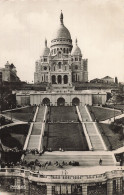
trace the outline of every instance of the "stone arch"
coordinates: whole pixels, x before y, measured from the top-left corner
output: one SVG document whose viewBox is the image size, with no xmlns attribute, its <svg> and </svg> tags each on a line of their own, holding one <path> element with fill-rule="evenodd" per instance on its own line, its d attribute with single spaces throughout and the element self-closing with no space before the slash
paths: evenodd
<svg viewBox="0 0 124 195">
<path fill-rule="evenodd" d="M 65 106 L 65 99 L 61 97 L 57 99 L 57 106 Z"/>
<path fill-rule="evenodd" d="M 72 99 L 72 105 L 75 106 L 81 105 L 80 104 L 80 99 L 76 97 Z"/>
<path fill-rule="evenodd" d="M 45 97 L 42 101 L 42 104 L 45 105 L 49 106 L 50 104 L 50 99 L 46 97 L 46 99 Z"/>
<path fill-rule="evenodd" d="M 62 82 L 62 76 L 60 75 L 58 75 L 58 84 L 61 84 Z"/>
<path fill-rule="evenodd" d="M 67 84 L 68 82 L 68 76 L 66 75 L 64 75 L 64 84 Z"/>
<path fill-rule="evenodd" d="M 55 84 L 56 82 L 56 76 L 54 75 L 52 75 L 52 84 Z"/>
</svg>

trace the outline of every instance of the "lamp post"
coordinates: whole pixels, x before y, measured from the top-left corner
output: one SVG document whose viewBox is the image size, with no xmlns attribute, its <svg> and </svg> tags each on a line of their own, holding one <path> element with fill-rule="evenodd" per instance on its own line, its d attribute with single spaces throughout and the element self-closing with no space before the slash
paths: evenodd
<svg viewBox="0 0 124 195">
<path fill-rule="evenodd" d="M 11 122 L 12 120 L 12 104 L 11 106 Z"/>
<path fill-rule="evenodd" d="M 114 104 L 114 124 L 115 122 L 115 102 Z"/>
</svg>

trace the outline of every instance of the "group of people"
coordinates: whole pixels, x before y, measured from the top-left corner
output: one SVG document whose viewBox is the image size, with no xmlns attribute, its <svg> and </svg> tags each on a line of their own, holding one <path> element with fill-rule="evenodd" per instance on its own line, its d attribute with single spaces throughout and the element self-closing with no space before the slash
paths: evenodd
<svg viewBox="0 0 124 195">
<path fill-rule="evenodd" d="M 31 161 L 29 162 L 25 160 L 21 160 L 16 162 L 8 162 L 0 161 L 0 167 L 3 168 L 15 168 L 28 169 L 32 171 L 39 171 L 44 169 L 48 169 L 48 167 L 55 168 L 64 168 L 64 166 L 79 166 L 79 162 L 73 161 L 74 162 L 69 161 L 71 162 L 64 162 L 66 161 L 60 162 L 59 161 L 53 162 L 49 161 L 43 162 L 41 163 L 37 158 L 35 161 Z"/>
</svg>

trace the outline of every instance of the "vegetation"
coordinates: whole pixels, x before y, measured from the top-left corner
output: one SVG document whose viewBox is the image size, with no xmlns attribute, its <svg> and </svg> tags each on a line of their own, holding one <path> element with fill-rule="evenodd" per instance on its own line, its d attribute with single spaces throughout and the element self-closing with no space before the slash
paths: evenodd
<svg viewBox="0 0 124 195">
<path fill-rule="evenodd" d="M 96 120 L 97 122 L 112 118 L 112 117 L 117 116 L 121 114 L 121 111 L 115 110 L 106 109 L 101 107 L 88 106 L 89 111 L 93 120 Z"/>
<path fill-rule="evenodd" d="M 124 104 L 118 104 L 114 105 L 116 104 L 112 104 L 110 105 L 105 105 L 105 107 L 118 109 L 119 111 L 120 109 L 123 114 L 124 108 Z"/>
<path fill-rule="evenodd" d="M 18 149 L 22 149 L 26 138 L 26 136 L 28 133 L 29 125 L 27 124 L 23 124 L 19 125 L 16 125 L 8 127 L 6 127 L 2 129 L 1 128 L 0 135 L 1 141 L 4 146 L 11 148 L 17 147 Z"/>
<path fill-rule="evenodd" d="M 34 114 L 36 110 L 36 106 L 29 106 L 31 107 L 22 108 L 10 111 L 4 112 L 4 114 L 12 118 L 26 122 L 31 121 L 33 120 Z"/>
<path fill-rule="evenodd" d="M 6 125 L 12 123 L 12 121 L 7 119 L 3 116 L 0 116 L 0 126 Z"/>
<path fill-rule="evenodd" d="M 121 147 L 123 147 L 124 137 L 122 139 L 122 131 L 119 131 L 115 133 L 113 130 L 112 128 L 111 130 L 111 125 L 107 124 L 99 123 L 97 124 L 102 136 L 104 141 L 105 141 L 106 145 L 107 146 L 109 150 L 113 150 L 117 149 Z"/>
</svg>

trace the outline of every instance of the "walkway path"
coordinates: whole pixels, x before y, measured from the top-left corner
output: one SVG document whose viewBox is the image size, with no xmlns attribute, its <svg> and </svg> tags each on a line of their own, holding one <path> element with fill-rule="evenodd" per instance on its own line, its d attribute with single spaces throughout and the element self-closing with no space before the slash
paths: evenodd
<svg viewBox="0 0 124 195">
<path fill-rule="evenodd" d="M 52 161 L 50 162 L 55 163 L 57 160 L 60 163 L 64 162 L 62 161 L 69 163 L 69 162 L 78 161 L 81 167 L 82 166 L 97 166 L 99 165 L 99 161 L 101 158 L 102 162 L 102 165 L 105 166 L 111 166 L 116 165 L 116 160 L 113 153 L 108 151 L 103 151 L 102 153 L 98 151 L 94 152 L 90 151 L 75 151 L 77 152 L 71 151 L 60 152 L 58 151 L 54 151 L 52 152 L 46 152 L 41 156 L 37 155 L 27 154 L 25 157 L 25 159 L 27 162 L 34 161 L 37 159 L 42 163 L 45 163 L 47 161 Z"/>
</svg>

